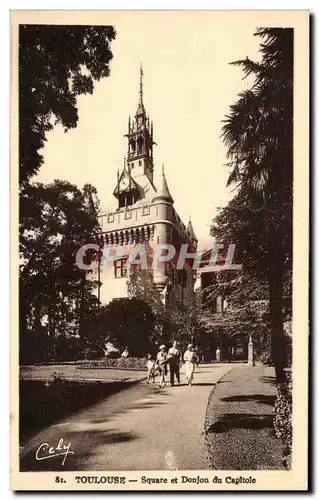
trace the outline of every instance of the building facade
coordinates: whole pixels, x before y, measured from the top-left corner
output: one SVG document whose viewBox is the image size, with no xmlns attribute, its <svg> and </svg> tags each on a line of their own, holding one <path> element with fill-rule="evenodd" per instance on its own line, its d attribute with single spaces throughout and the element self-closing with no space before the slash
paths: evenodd
<svg viewBox="0 0 319 500">
<path fill-rule="evenodd" d="M 197 241 L 191 221 L 185 226 L 176 211 L 174 205 L 174 200 L 169 190 L 163 166 L 156 187 L 154 181 L 154 174 L 155 168 L 153 156 L 154 139 L 153 124 L 146 112 L 143 100 L 143 73 L 141 68 L 140 74 L 139 97 L 137 109 L 133 119 L 129 117 L 127 135 L 127 150 L 122 172 L 118 170 L 113 195 L 115 204 L 113 210 L 99 215 L 99 221 L 101 229 L 101 243 L 105 245 L 120 246 L 122 250 L 121 255 L 114 262 L 103 260 L 100 265 L 100 278 L 101 286 L 99 291 L 101 303 L 107 303 L 114 299 L 127 297 L 128 270 L 125 265 L 126 261 L 131 250 L 138 244 L 145 244 L 154 252 L 155 247 L 160 244 L 172 244 L 176 250 L 177 255 L 182 244 L 187 244 L 189 253 L 195 253 L 197 248 Z M 178 306 L 187 307 L 194 294 L 194 274 L 191 261 L 186 262 L 183 269 L 176 269 L 175 262 L 164 262 L 156 269 L 152 270 L 154 284 L 169 306 L 173 308 L 173 302 Z"/>
</svg>

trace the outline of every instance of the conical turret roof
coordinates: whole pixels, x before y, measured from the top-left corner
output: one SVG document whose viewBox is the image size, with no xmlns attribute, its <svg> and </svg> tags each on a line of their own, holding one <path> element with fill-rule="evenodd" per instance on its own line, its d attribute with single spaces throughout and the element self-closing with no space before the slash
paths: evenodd
<svg viewBox="0 0 319 500">
<path fill-rule="evenodd" d="M 164 171 L 164 166 L 162 166 L 162 173 L 161 178 L 159 183 L 159 187 L 156 192 L 155 196 L 153 197 L 152 201 L 164 201 L 168 202 L 172 204 L 174 203 L 174 201 L 170 193 L 166 179 Z"/>
<path fill-rule="evenodd" d="M 190 216 L 189 219 L 189 221 L 187 226 L 187 230 L 188 232 L 195 241 L 198 241 L 194 231 L 193 227 Z"/>
</svg>

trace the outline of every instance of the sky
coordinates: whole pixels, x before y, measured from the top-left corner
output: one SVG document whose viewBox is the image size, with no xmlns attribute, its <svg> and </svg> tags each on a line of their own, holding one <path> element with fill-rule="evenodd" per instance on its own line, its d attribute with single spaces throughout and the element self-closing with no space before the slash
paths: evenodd
<svg viewBox="0 0 319 500">
<path fill-rule="evenodd" d="M 246 58 L 258 59 L 259 38 L 253 36 L 257 21 L 247 12 L 244 19 L 241 13 L 229 12 L 220 17 L 220 12 L 174 12 L 164 18 L 158 13 L 123 12 L 109 19 L 109 12 L 101 13 L 101 24 L 113 24 L 118 35 L 111 45 L 113 56 L 110 66 L 110 76 L 95 83 L 93 95 L 78 96 L 79 121 L 77 127 L 65 133 L 59 125 L 47 134 L 47 142 L 43 151 L 44 161 L 36 180 L 49 183 L 55 179 L 64 179 L 76 184 L 80 187 L 89 182 L 97 188 L 102 208 L 107 209 L 112 203 L 112 194 L 116 184 L 117 167 L 122 168 L 128 140 L 123 136 L 127 131 L 128 115 L 135 113 L 138 101 L 139 69 L 142 62 L 144 75 L 144 103 L 147 111 L 154 123 L 155 157 L 155 186 L 163 163 L 169 188 L 175 202 L 175 208 L 186 225 L 190 217 L 195 231 L 202 247 L 210 240 L 209 228 L 220 207 L 225 206 L 233 194 L 226 184 L 229 171 L 226 165 L 226 150 L 221 138 L 222 121 L 239 92 L 249 87 L 252 81 L 242 80 L 243 74 L 240 68 L 229 65 L 230 61 Z"/>
</svg>

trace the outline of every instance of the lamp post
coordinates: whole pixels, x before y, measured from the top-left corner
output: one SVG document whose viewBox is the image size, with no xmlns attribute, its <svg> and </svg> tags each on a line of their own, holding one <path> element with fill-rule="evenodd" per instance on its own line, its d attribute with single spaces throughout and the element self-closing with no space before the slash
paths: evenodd
<svg viewBox="0 0 319 500">
<path fill-rule="evenodd" d="M 248 366 L 255 366 L 254 359 L 254 355 L 253 344 L 252 335 L 250 334 L 249 333 L 248 351 Z"/>
</svg>

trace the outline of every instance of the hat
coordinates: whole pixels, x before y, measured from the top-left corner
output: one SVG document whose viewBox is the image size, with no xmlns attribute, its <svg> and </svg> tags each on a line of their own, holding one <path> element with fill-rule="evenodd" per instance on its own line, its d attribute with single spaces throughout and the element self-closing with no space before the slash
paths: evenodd
<svg viewBox="0 0 319 500">
<path fill-rule="evenodd" d="M 164 349 L 167 347 L 163 344 L 161 345 L 160 345 L 159 349 Z"/>
<path fill-rule="evenodd" d="M 194 347 L 193 346 L 192 344 L 191 344 L 189 344 L 187 348 L 189 349 Z"/>
</svg>

